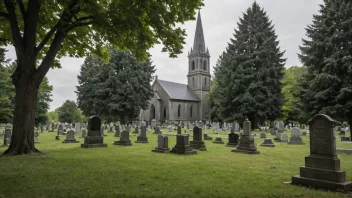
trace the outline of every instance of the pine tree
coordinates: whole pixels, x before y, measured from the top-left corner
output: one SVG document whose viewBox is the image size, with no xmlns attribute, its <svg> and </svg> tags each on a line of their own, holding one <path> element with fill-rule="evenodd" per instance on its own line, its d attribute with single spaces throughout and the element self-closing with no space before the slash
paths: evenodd
<svg viewBox="0 0 352 198">
<path fill-rule="evenodd" d="M 281 89 L 281 85 L 280 81 L 283 76 L 283 68 L 286 60 L 282 58 L 284 53 L 280 51 L 279 44 L 274 28 L 265 11 L 255 2 L 248 8 L 238 24 L 238 29 L 235 30 L 234 37 L 229 44 L 222 61 L 215 75 L 219 85 L 219 95 L 218 102 L 220 115 L 226 121 L 232 121 L 236 120 L 241 122 L 246 118 L 252 121 L 252 126 L 257 128 L 257 123 L 267 120 L 273 120 L 280 116 L 282 103 Z"/>
<path fill-rule="evenodd" d="M 301 99 L 306 111 L 312 116 L 319 113 L 324 113 L 329 115 L 340 121 L 347 120 L 350 126 L 352 126 L 352 44 L 352 3 L 348 0 L 325 0 L 318 14 L 314 15 L 313 22 L 306 30 L 307 40 L 303 39 L 303 46 L 300 47 L 301 51 L 299 57 L 308 70 L 308 74 L 305 79 L 304 88 L 302 92 Z"/>
</svg>

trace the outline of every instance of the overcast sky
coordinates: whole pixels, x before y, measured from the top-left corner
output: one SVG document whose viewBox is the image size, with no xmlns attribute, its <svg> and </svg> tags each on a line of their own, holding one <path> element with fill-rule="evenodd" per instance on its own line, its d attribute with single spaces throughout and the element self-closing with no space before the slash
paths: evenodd
<svg viewBox="0 0 352 198">
<path fill-rule="evenodd" d="M 286 67 L 301 64 L 297 56 L 299 52 L 298 46 L 302 44 L 301 39 L 305 37 L 305 28 L 312 23 L 313 14 L 317 14 L 319 9 L 319 4 L 322 4 L 323 0 L 257 0 L 261 7 L 264 8 L 275 26 L 276 33 L 280 42 L 281 49 L 286 51 L 285 56 L 287 58 Z M 204 0 L 205 5 L 201 10 L 201 14 L 206 45 L 209 49 L 211 57 L 211 67 L 214 66 L 219 56 L 225 49 L 229 41 L 233 36 L 234 28 L 237 28 L 237 23 L 242 14 L 255 1 L 251 0 Z M 189 21 L 183 25 L 187 32 L 186 43 L 182 54 L 175 59 L 170 59 L 168 53 L 161 53 L 162 47 L 158 45 L 150 50 L 153 62 L 157 69 L 156 73 L 160 79 L 182 83 L 187 83 L 186 77 L 188 68 L 188 63 L 187 56 L 188 52 L 193 45 L 194 34 L 195 34 L 196 21 Z M 50 84 L 54 86 L 53 95 L 53 101 L 50 106 L 51 111 L 62 105 L 65 100 L 76 100 L 76 95 L 74 92 L 78 84 L 77 77 L 84 59 L 70 58 L 61 59 L 62 69 L 51 69 L 47 75 Z M 15 55 L 14 50 L 10 47 L 7 57 L 15 59 Z"/>
</svg>

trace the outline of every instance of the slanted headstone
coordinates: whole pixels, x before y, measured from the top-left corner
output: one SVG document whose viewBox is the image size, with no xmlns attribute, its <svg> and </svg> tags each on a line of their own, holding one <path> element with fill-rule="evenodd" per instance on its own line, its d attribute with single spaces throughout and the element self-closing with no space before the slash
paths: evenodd
<svg viewBox="0 0 352 198">
<path fill-rule="evenodd" d="M 288 137 L 286 133 L 281 133 L 280 141 L 283 142 L 288 142 Z"/>
<path fill-rule="evenodd" d="M 233 132 L 231 132 L 228 136 L 228 143 L 225 145 L 228 147 L 236 147 L 239 143 L 239 135 Z"/>
<path fill-rule="evenodd" d="M 214 142 L 213 140 L 213 143 L 218 144 L 224 144 L 224 142 L 223 142 L 221 137 L 217 137 L 216 137 Z"/>
<path fill-rule="evenodd" d="M 129 132 L 127 131 L 122 131 L 121 134 L 120 140 L 118 141 L 114 141 L 114 145 L 127 146 L 132 146 L 132 144 L 129 137 Z"/>
<path fill-rule="evenodd" d="M 240 143 L 236 150 L 232 150 L 232 152 L 238 152 L 248 154 L 259 154 L 260 152 L 258 151 L 254 142 L 254 139 L 251 134 L 251 122 L 246 119 L 243 124 L 243 134 L 240 139 Z"/>
<path fill-rule="evenodd" d="M 208 134 L 206 133 L 204 133 L 204 140 L 212 140 L 212 137 L 208 136 Z"/>
<path fill-rule="evenodd" d="M 187 155 L 192 154 L 197 154 L 197 151 L 191 149 L 189 142 L 189 134 L 177 134 L 176 137 L 176 144 L 172 149 L 170 152 L 172 153 L 179 154 L 183 154 Z"/>
<path fill-rule="evenodd" d="M 300 129 L 296 127 L 293 127 L 291 130 L 291 137 L 289 142 L 287 143 L 292 144 L 305 144 L 302 142 L 302 138 L 300 136 Z"/>
<path fill-rule="evenodd" d="M 206 147 L 203 140 L 201 139 L 203 138 L 202 135 L 202 128 L 196 126 L 196 127 L 193 128 L 193 141 L 190 141 L 190 144 L 191 148 L 196 149 L 202 151 L 206 151 Z"/>
<path fill-rule="evenodd" d="M 78 134 L 82 134 L 81 125 L 81 123 L 75 123 L 75 133 Z"/>
<path fill-rule="evenodd" d="M 158 135 L 158 146 L 153 149 L 152 152 L 162 153 L 166 153 L 170 152 L 170 149 L 168 147 L 168 136 Z"/>
<path fill-rule="evenodd" d="M 69 130 L 66 134 L 66 139 L 61 143 L 78 143 L 80 142 L 75 139 L 75 132 L 73 130 Z"/>
<path fill-rule="evenodd" d="M 261 139 L 265 139 L 266 137 L 266 133 L 261 133 L 260 136 Z"/>
<path fill-rule="evenodd" d="M 89 118 L 88 125 L 88 129 L 87 127 L 88 133 L 84 140 L 84 144 L 81 144 L 81 147 L 84 148 L 104 147 L 106 147 L 108 145 L 103 143 L 104 138 L 102 136 L 100 131 L 101 129 L 101 119 L 97 116 L 92 116 Z"/>
<path fill-rule="evenodd" d="M 120 137 L 120 127 L 121 126 L 117 125 L 115 127 L 115 132 L 114 137 Z"/>
<path fill-rule="evenodd" d="M 270 147 L 275 147 L 275 146 L 271 139 L 267 138 L 266 138 L 262 144 L 259 146 Z"/>
<path fill-rule="evenodd" d="M 4 138 L 3 145 L 4 146 L 8 146 L 9 144 L 10 146 L 12 133 L 11 128 L 10 130 L 9 128 L 5 130 Z"/>
<path fill-rule="evenodd" d="M 296 185 L 300 185 L 324 189 L 329 190 L 337 190 L 352 191 L 352 182 L 346 180 L 346 174 L 344 170 L 340 170 L 340 161 L 336 154 L 336 141 L 333 126 L 334 128 L 335 121 L 328 116 L 323 114 L 318 114 L 313 117 L 309 122 L 310 140 L 310 155 L 305 158 L 305 166 L 300 167 L 300 175 L 294 176 L 292 178 L 292 184 Z"/>
<path fill-rule="evenodd" d="M 148 143 L 148 139 L 146 135 L 147 127 L 145 126 L 141 126 L 141 132 L 139 136 L 137 137 L 137 141 L 134 142 L 136 143 Z"/>
</svg>

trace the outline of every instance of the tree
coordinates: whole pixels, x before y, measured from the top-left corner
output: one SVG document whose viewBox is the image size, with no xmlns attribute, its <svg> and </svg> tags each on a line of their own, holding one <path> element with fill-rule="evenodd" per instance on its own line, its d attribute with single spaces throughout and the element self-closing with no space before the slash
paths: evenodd
<svg viewBox="0 0 352 198">
<path fill-rule="evenodd" d="M 39 88 L 37 101 L 35 123 L 37 124 L 42 123 L 40 124 L 45 124 L 48 120 L 47 113 L 49 109 L 50 103 L 50 102 L 52 102 L 51 96 L 52 97 L 51 91 L 52 93 L 53 88 L 49 83 L 49 82 L 46 76 L 44 78 Z"/>
<path fill-rule="evenodd" d="M 282 107 L 282 117 L 286 124 L 288 124 L 293 121 L 297 121 L 303 124 L 307 122 L 307 120 L 305 116 L 305 112 L 302 111 L 301 105 L 300 94 L 303 88 L 301 82 L 303 81 L 304 77 L 307 73 L 307 71 L 306 67 L 303 67 L 293 66 L 289 68 L 284 70 L 284 76 L 281 81 L 282 85 L 282 88 L 281 93 L 284 99 L 284 103 Z"/>
<path fill-rule="evenodd" d="M 238 30 L 235 30 L 234 37 L 229 44 L 215 73 L 215 77 L 219 86 L 218 101 L 220 116 L 226 121 L 232 121 L 236 120 L 242 123 L 246 117 L 252 122 L 252 127 L 257 129 L 257 123 L 275 119 L 281 115 L 282 98 L 281 93 L 281 85 L 280 81 L 283 75 L 283 68 L 286 60 L 282 58 L 284 53 L 280 51 L 279 44 L 274 28 L 265 11 L 255 2 L 248 8 L 238 24 Z"/>
<path fill-rule="evenodd" d="M 105 64 L 103 60 L 95 56 L 90 56 L 86 58 L 78 77 L 79 86 L 77 86 L 78 106 L 81 108 L 85 115 L 98 115 L 107 118 L 116 117 L 120 117 L 120 123 L 125 124 L 126 117 L 130 122 L 139 115 L 140 109 L 146 109 L 148 106 L 148 101 L 152 97 L 153 92 L 150 84 L 152 80 L 152 75 L 155 71 L 154 67 L 149 59 L 144 62 L 138 62 L 135 56 L 129 51 L 117 51 L 112 49 L 110 52 L 110 60 L 108 64 Z"/>
<path fill-rule="evenodd" d="M 313 16 L 313 24 L 306 29 L 307 40 L 303 39 L 303 45 L 300 47 L 301 53 L 299 57 L 307 68 L 308 72 L 306 76 L 301 98 L 306 110 L 312 116 L 319 113 L 324 113 L 329 115 L 340 121 L 347 120 L 350 126 L 352 126 L 352 66 L 352 36 L 352 27 L 350 23 L 352 15 L 352 3 L 347 0 L 335 1 L 325 0 L 318 14 Z"/>
<path fill-rule="evenodd" d="M 47 112 L 47 117 L 49 122 L 54 121 L 54 122 L 58 122 L 59 121 L 58 114 L 58 109 L 56 109 L 53 111 Z"/>
<path fill-rule="evenodd" d="M 66 100 L 61 107 L 58 108 L 58 121 L 63 123 L 66 122 L 68 123 L 81 122 L 81 113 L 76 104 L 74 101 Z"/>
<path fill-rule="evenodd" d="M 11 77 L 10 79 L 11 74 L 8 68 L 9 67 L 4 66 L 10 61 L 5 59 L 5 49 L 1 48 L 0 49 L 0 99 L 0 122 L 10 122 L 13 116 L 13 110 L 12 105 L 11 98 L 13 98 L 13 87 L 11 83 Z"/>
<path fill-rule="evenodd" d="M 87 0 L 54 0 L 50 1 L 34 0 L 2 0 L 0 4 L 0 46 L 14 45 L 17 57 L 17 66 L 12 78 L 16 93 L 13 127 L 13 133 L 10 146 L 3 154 L 8 155 L 26 154 L 39 152 L 34 146 L 33 133 L 34 135 L 35 110 L 39 86 L 50 67 L 59 67 L 58 58 L 63 56 L 80 57 L 86 56 L 92 52 L 106 58 L 108 50 L 104 47 L 108 42 L 113 48 L 124 49 L 129 49 L 134 52 L 139 59 L 147 58 L 147 50 L 155 44 L 160 43 L 164 45 L 163 51 L 170 51 L 170 56 L 174 57 L 181 52 L 185 34 L 183 29 L 176 27 L 176 23 L 181 23 L 194 18 L 195 12 L 202 4 L 202 0 L 147 1 L 119 1 L 103 0 L 99 1 Z"/>
</svg>

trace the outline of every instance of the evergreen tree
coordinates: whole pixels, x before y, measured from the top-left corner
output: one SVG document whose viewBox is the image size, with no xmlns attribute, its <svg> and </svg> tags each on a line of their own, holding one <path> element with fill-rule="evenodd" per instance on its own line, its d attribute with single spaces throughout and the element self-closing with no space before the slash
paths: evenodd
<svg viewBox="0 0 352 198">
<path fill-rule="evenodd" d="M 216 74 L 219 86 L 219 95 L 218 102 L 220 115 L 226 121 L 232 121 L 236 120 L 241 122 L 246 118 L 252 121 L 252 127 L 257 129 L 257 123 L 275 119 L 281 115 L 282 98 L 281 93 L 281 85 L 280 81 L 283 76 L 283 70 L 285 59 L 282 58 L 284 53 L 280 51 L 279 44 L 274 28 L 265 11 L 255 2 L 248 8 L 238 24 L 238 29 L 235 30 L 234 37 L 229 44 Z"/>
<path fill-rule="evenodd" d="M 299 57 L 304 64 L 308 68 L 308 73 L 305 79 L 304 88 L 302 92 L 302 102 L 305 109 L 312 116 L 319 113 L 324 113 L 329 115 L 340 121 L 347 120 L 350 126 L 352 126 L 352 47 L 352 2 L 348 0 L 325 0 L 318 14 L 314 15 L 313 22 L 306 30 L 307 40 L 303 39 L 303 46 L 300 47 L 301 51 Z"/>
<path fill-rule="evenodd" d="M 152 75 L 155 71 L 154 67 L 149 59 L 145 62 L 138 62 L 134 55 L 128 51 L 121 51 L 111 50 L 110 55 L 111 57 L 108 64 L 105 64 L 103 60 L 93 56 L 87 57 L 81 69 L 80 75 L 78 76 L 79 86 L 77 86 L 78 106 L 81 108 L 85 115 L 91 115 L 96 114 L 108 119 L 110 117 L 120 117 L 121 123 L 125 123 L 126 118 L 130 121 L 138 116 L 140 109 L 147 109 L 148 101 L 152 96 L 153 92 L 150 83 L 152 80 Z"/>
<path fill-rule="evenodd" d="M 11 73 L 6 65 L 6 64 L 10 61 L 5 59 L 5 49 L 1 48 L 0 49 L 0 122 L 11 122 L 11 120 L 13 116 L 13 107 L 11 99 L 14 97 L 14 88 L 11 81 Z"/>
</svg>

